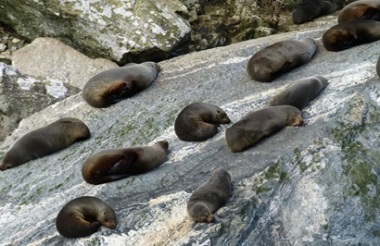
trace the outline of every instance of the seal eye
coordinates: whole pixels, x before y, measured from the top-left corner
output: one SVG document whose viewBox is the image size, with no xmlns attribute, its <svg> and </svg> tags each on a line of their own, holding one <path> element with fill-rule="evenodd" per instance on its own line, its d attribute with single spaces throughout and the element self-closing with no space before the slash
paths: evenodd
<svg viewBox="0 0 380 246">
<path fill-rule="evenodd" d="M 220 114 L 222 112 L 219 110 L 217 110 L 217 113 Z"/>
</svg>

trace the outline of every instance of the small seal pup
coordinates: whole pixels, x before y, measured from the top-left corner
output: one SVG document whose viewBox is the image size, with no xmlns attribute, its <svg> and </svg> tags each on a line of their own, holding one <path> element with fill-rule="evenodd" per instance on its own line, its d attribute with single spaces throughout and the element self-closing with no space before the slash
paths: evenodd
<svg viewBox="0 0 380 246">
<path fill-rule="evenodd" d="M 74 199 L 67 203 L 60 211 L 56 219 L 56 227 L 58 231 L 62 236 L 70 238 L 86 237 L 98 231 L 101 226 L 111 229 L 115 229 L 117 222 L 116 215 L 114 211 L 110 206 L 100 199 L 95 197 L 87 196 L 83 196 Z"/>
<path fill-rule="evenodd" d="M 314 76 L 298 80 L 293 83 L 285 88 L 282 92 L 274 96 L 269 105 L 271 106 L 284 105 L 290 105 L 296 107 L 301 110 L 311 101 L 316 98 L 321 91 L 327 86 L 327 79 L 321 76 Z"/>
<path fill-rule="evenodd" d="M 254 145 L 264 138 L 280 130 L 286 126 L 298 126 L 303 124 L 303 119 L 300 110 L 293 106 L 287 105 L 282 105 L 278 106 L 271 106 L 255 111 L 249 113 L 240 120 L 227 129 L 225 135 L 227 144 L 232 152 L 240 152 Z"/>
<path fill-rule="evenodd" d="M 359 45 L 375 41 L 380 39 L 380 22 L 372 20 L 358 20 L 354 21 L 344 22 L 334 26 L 329 29 L 324 33 L 322 38 L 323 44 L 326 49 L 330 51 L 339 51 L 343 50 Z"/>
<path fill-rule="evenodd" d="M 303 0 L 300 4 L 296 6 L 292 13 L 292 17 L 294 25 L 295 24 L 301 24 L 306 22 L 311 21 L 318 17 L 330 14 L 343 7 L 343 1 L 331 1 L 331 2 L 323 0 Z"/>
<path fill-rule="evenodd" d="M 197 102 L 188 105 L 180 112 L 175 121 L 174 127 L 176 135 L 178 136 L 178 138 L 184 141 L 203 141 L 217 134 L 219 124 L 227 124 L 231 122 L 231 121 L 225 112 L 219 107 L 215 105 L 207 103 Z"/>
<path fill-rule="evenodd" d="M 122 67 L 112 69 L 101 72 L 90 79 L 84 86 L 82 95 L 85 101 L 90 105 L 97 108 L 107 107 L 120 101 L 132 96 L 148 87 L 155 79 L 160 69 L 159 65 L 154 62 L 145 62 L 140 64 L 130 63 Z"/>
<path fill-rule="evenodd" d="M 221 168 L 217 168 L 217 169 L 213 171 L 211 178 L 194 191 L 190 197 L 187 203 L 187 210 L 190 217 L 196 222 L 205 222 L 209 223 L 215 221 L 214 213 L 226 203 L 228 199 L 232 192 L 231 177 L 229 173 L 225 169 Z"/>
<path fill-rule="evenodd" d="M 358 0 L 360 1 L 355 1 L 345 6 L 339 14 L 338 17 L 338 23 L 341 23 L 355 20 L 366 19 L 380 21 L 380 0 Z"/>
<path fill-rule="evenodd" d="M 306 63 L 313 57 L 316 52 L 317 48 L 315 41 L 310 38 L 302 40 L 286 40 L 278 42 L 264 48 L 253 55 L 249 60 L 247 67 L 247 71 L 250 77 L 255 80 L 261 82 L 270 82 L 280 75 Z"/>
<path fill-rule="evenodd" d="M 145 173 L 152 170 L 165 162 L 168 154 L 168 141 L 164 140 L 158 142 L 151 146 L 140 146 L 128 148 L 112 149 L 102 151 L 88 158 L 83 165 L 82 170 L 82 176 L 86 182 L 96 185 L 118 180 L 134 175 Z"/>
<path fill-rule="evenodd" d="M 51 154 L 67 147 L 76 141 L 85 140 L 91 137 L 90 131 L 86 124 L 77 118 L 62 118 L 44 127 L 35 130 L 28 133 L 19 139 L 4 156 L 0 169 L 1 171 L 18 166 L 19 165 L 38 158 Z"/>
</svg>

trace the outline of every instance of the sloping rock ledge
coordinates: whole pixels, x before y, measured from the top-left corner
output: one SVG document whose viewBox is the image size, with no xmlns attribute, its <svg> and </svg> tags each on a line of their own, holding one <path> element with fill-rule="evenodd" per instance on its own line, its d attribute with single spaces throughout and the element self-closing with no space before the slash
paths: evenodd
<svg viewBox="0 0 380 246">
<path fill-rule="evenodd" d="M 87 123 L 92 132 L 92 138 L 52 155 L 0 173 L 0 236 L 2 245 L 228 245 L 377 245 L 380 235 L 379 215 L 380 195 L 379 137 L 380 133 L 380 83 L 375 71 L 375 64 L 380 53 L 379 41 L 337 53 L 327 52 L 321 45 L 320 39 L 325 29 L 317 28 L 309 31 L 276 35 L 192 54 L 161 62 L 163 70 L 152 86 L 138 95 L 106 109 L 95 109 L 85 104 L 80 94 L 72 96 L 45 109 L 22 121 L 18 129 L 0 145 L 0 152 L 5 153 L 18 138 L 31 130 L 66 116 L 75 116 Z M 172 125 L 177 114 L 186 104 L 198 100 L 216 104 L 223 107 L 234 123 L 248 112 L 265 107 L 273 95 L 292 81 L 314 75 L 322 75 L 329 79 L 329 86 L 302 112 L 307 123 L 301 127 L 289 127 L 242 153 L 231 153 L 225 144 L 224 133 L 227 126 L 220 127 L 220 133 L 213 138 L 201 143 L 188 143 L 177 140 Z M 87 157 L 103 149 L 149 144 L 165 138 L 169 140 L 171 151 L 167 162 L 150 173 L 98 186 L 89 185 L 81 178 L 81 166 Z M 320 49 L 311 62 L 267 84 L 251 81 L 245 71 L 246 62 L 253 53 L 274 42 L 290 38 L 300 39 L 310 37 L 318 40 Z M 89 237 L 74 240 L 61 237 L 55 229 L 55 219 L 60 208 L 68 201 L 81 195 L 92 195 L 103 199 L 115 209 L 119 222 L 116 230 L 103 229 Z M 217 166 L 229 170 L 233 180 L 233 195 L 226 205 L 216 213 L 217 221 L 211 224 L 194 224 L 186 214 L 186 203 L 192 191 L 202 183 Z"/>
</svg>

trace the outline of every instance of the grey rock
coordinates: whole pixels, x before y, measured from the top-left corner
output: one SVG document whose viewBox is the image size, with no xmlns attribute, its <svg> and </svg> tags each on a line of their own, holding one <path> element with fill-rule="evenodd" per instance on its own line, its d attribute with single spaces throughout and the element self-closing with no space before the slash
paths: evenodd
<svg viewBox="0 0 380 246">
<path fill-rule="evenodd" d="M 36 76 L 58 80 L 64 83 L 67 83 L 78 88 L 83 89 L 83 87 L 88 80 L 96 74 L 109 69 L 117 67 L 117 64 L 108 60 L 100 58 L 93 59 L 86 56 L 60 41 L 53 38 L 37 38 L 30 44 L 8 55 L 0 55 L 1 56 L 6 57 L 12 60 L 12 65 L 22 73 L 33 76 Z"/>
<path fill-rule="evenodd" d="M 2 52 L 6 50 L 7 46 L 5 44 L 1 44 L 0 42 L 0 52 Z"/>
<path fill-rule="evenodd" d="M 187 21 L 181 17 L 181 13 L 188 14 L 185 6 L 177 0 L 168 1 L 164 0 L 152 1 L 119 0 L 106 2 L 98 0 L 92 1 L 87 0 L 75 1 L 28 0 L 21 2 L 10 0 L 5 0 L 0 3 L 1 12 L 0 21 L 13 28 L 16 32 L 29 40 L 44 36 L 55 37 L 81 51 L 91 57 L 103 57 L 122 63 L 133 61 L 144 60 L 148 56 L 165 57 L 179 43 L 185 39 L 190 31 L 190 27 Z"/>
<path fill-rule="evenodd" d="M 9 65 L 0 62 L 0 141 L 4 140 L 12 131 L 16 129 L 20 120 L 32 114 L 41 110 L 46 107 L 80 91 L 78 88 L 64 83 L 58 80 L 50 79 L 45 79 L 37 77 L 29 76 L 22 74 Z"/>
<path fill-rule="evenodd" d="M 340 52 L 328 52 L 322 47 L 320 39 L 324 31 L 333 25 L 332 21 L 325 29 L 315 28 L 311 30 L 277 35 L 183 56 L 160 63 L 163 69 L 154 83 L 145 91 L 105 109 L 93 109 L 83 101 L 80 94 L 72 96 L 21 121 L 19 128 L 1 144 L 0 151 L 5 153 L 14 142 L 25 133 L 62 117 L 75 116 L 87 123 L 92 133 L 92 138 L 57 153 L 0 173 L 0 241 L 6 245 L 245 245 L 377 245 L 379 240 L 380 169 L 379 165 L 380 105 L 380 84 L 374 68 L 380 51 L 380 41 L 359 46 Z M 173 128 L 175 117 L 185 105 L 195 101 L 203 101 L 221 106 L 234 123 L 248 112 L 265 107 L 276 93 L 296 79 L 322 74 L 330 83 L 323 92 L 302 111 L 306 124 L 300 127 L 288 127 L 241 153 L 231 153 L 225 144 L 224 131 L 228 126 L 221 126 L 218 134 L 209 140 L 199 143 L 182 142 L 176 137 Z M 168 139 L 170 152 L 167 162 L 149 173 L 98 186 L 89 185 L 81 178 L 81 166 L 87 157 L 103 149 L 149 144 L 162 139 Z M 261 83 L 250 80 L 245 68 L 251 55 L 266 46 L 284 39 L 302 39 L 307 37 L 315 38 L 320 48 L 315 57 L 308 63 L 282 76 L 270 83 Z M 116 230 L 103 229 L 89 237 L 74 240 L 61 237 L 55 229 L 55 219 L 61 207 L 70 200 L 83 195 L 98 196 L 113 207 L 119 220 Z M 211 171 L 218 167 L 225 168 L 232 175 L 233 187 L 232 196 L 224 207 L 216 212 L 217 222 L 210 224 L 193 224 L 186 212 L 186 203 L 192 192 L 209 177 Z"/>
</svg>

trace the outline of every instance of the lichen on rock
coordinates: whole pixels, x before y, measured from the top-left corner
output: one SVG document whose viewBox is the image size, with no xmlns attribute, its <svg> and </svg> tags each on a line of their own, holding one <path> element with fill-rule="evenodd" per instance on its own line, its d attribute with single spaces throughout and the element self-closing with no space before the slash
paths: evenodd
<svg viewBox="0 0 380 246">
<path fill-rule="evenodd" d="M 110 59 L 120 63 L 132 61 L 142 62 L 138 59 L 137 54 L 151 50 L 158 56 L 163 56 L 173 49 L 176 45 L 185 39 L 190 30 L 189 23 L 177 13 L 187 13 L 187 9 L 178 0 L 168 1 L 161 0 L 157 1 L 140 1 L 130 0 L 126 1 L 116 0 L 105 3 L 99 0 L 92 1 L 84 0 L 79 1 L 43 0 L 28 0 L 21 3 L 10 0 L 0 2 L 0 7 L 5 14 L 0 16 L 0 21 L 10 26 L 21 35 L 29 40 L 44 36 L 55 37 L 77 49 L 91 57 L 101 57 Z"/>
</svg>

